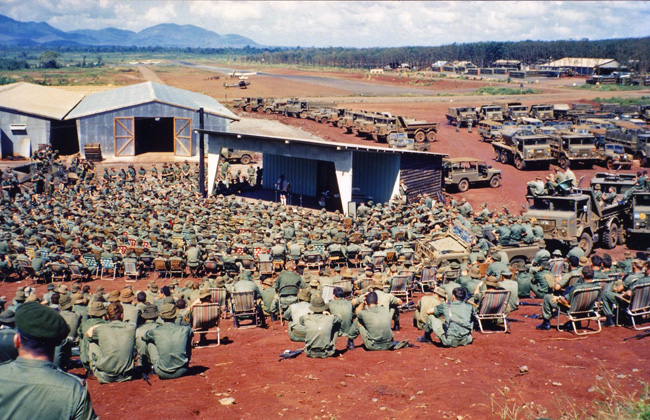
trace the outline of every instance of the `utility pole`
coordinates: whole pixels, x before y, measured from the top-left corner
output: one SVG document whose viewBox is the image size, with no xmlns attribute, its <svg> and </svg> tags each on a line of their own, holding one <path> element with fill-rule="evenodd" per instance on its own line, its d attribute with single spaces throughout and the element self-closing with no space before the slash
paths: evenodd
<svg viewBox="0 0 650 420">
<path fill-rule="evenodd" d="M 199 112 L 199 127 L 200 131 L 199 142 L 199 191 L 201 195 L 205 198 L 207 196 L 206 192 L 205 183 L 205 162 L 204 158 L 205 156 L 204 133 L 204 108 L 200 108 L 198 112 Z"/>
</svg>

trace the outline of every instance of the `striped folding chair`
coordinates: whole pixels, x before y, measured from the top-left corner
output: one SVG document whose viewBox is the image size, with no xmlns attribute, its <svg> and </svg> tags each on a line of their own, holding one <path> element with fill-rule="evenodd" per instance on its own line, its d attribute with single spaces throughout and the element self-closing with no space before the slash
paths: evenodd
<svg viewBox="0 0 650 420">
<path fill-rule="evenodd" d="M 635 317 L 642 317 L 650 315 L 650 283 L 643 284 L 634 285 L 631 289 L 632 294 L 630 300 L 630 302 L 626 309 L 626 313 L 629 315 L 635 330 L 641 330 L 650 329 L 650 325 L 642 327 L 638 327 L 635 320 Z"/>
<path fill-rule="evenodd" d="M 334 297 L 333 293 L 335 286 L 333 285 L 328 285 L 326 284 L 321 286 L 321 295 L 325 303 L 329 303 L 333 298 Z"/>
<path fill-rule="evenodd" d="M 212 294 L 212 303 L 218 303 L 220 308 L 222 317 L 227 319 L 227 313 L 232 311 L 228 311 L 228 292 L 226 288 L 211 288 L 209 289 Z"/>
<path fill-rule="evenodd" d="M 389 293 L 396 297 L 404 300 L 404 303 L 409 303 L 410 297 L 408 286 L 408 281 L 411 275 L 397 275 L 393 276 L 390 288 Z"/>
<path fill-rule="evenodd" d="M 425 287 L 429 289 L 429 290 L 433 290 L 437 283 L 436 279 L 437 267 L 424 267 L 421 272 L 420 277 L 419 284 L 423 293 L 425 293 Z"/>
<path fill-rule="evenodd" d="M 119 253 L 123 256 L 127 253 L 128 247 L 128 245 L 124 244 L 120 244 L 116 246 Z"/>
<path fill-rule="evenodd" d="M 565 268 L 565 263 L 563 258 L 554 258 L 549 260 L 550 270 L 553 274 L 556 277 L 560 276 L 565 273 L 564 272 Z"/>
<path fill-rule="evenodd" d="M 347 279 L 341 279 L 343 280 L 338 280 L 333 283 L 333 287 L 338 287 L 342 288 L 346 295 L 350 295 L 352 293 L 353 289 L 353 285 L 351 281 Z"/>
<path fill-rule="evenodd" d="M 557 329 L 560 330 L 560 315 L 564 314 L 568 319 L 571 324 L 576 335 L 584 335 L 597 333 L 601 331 L 600 315 L 596 307 L 596 303 L 600 297 L 601 291 L 600 286 L 592 286 L 573 289 L 570 307 L 568 309 L 559 304 Z M 587 331 L 579 333 L 576 326 L 576 322 L 587 321 L 587 327 L 592 320 L 597 322 L 598 330 L 594 331 Z"/>
<path fill-rule="evenodd" d="M 233 292 L 232 297 L 232 307 L 233 325 L 237 328 L 241 328 L 241 319 L 247 319 L 252 322 L 247 327 L 257 327 L 259 322 L 258 312 L 254 297 L 254 291 L 241 291 L 239 292 Z"/>
<path fill-rule="evenodd" d="M 196 347 L 204 340 L 200 340 L 203 335 L 203 339 L 207 339 L 207 333 L 216 332 L 217 344 L 209 346 L 207 345 L 200 347 L 214 347 L 220 345 L 220 308 L 218 303 L 202 303 L 194 306 L 191 313 L 192 317 L 192 326 L 195 336 L 199 338 L 199 341 L 192 344 Z"/>
<path fill-rule="evenodd" d="M 497 331 L 485 331 L 483 328 L 482 321 L 495 320 L 502 319 L 504 328 L 503 332 L 507 332 L 508 328 L 507 320 L 505 312 L 507 308 L 508 301 L 510 297 L 510 291 L 504 290 L 486 290 L 480 303 L 476 315 L 479 328 L 482 333 L 488 333 L 499 332 Z"/>
</svg>

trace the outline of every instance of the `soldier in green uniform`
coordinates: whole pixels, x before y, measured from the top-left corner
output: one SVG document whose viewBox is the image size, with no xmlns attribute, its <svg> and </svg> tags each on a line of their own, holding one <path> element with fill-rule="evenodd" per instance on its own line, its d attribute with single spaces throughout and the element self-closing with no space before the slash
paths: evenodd
<svg viewBox="0 0 650 420">
<path fill-rule="evenodd" d="M 90 366 L 93 374 L 100 383 L 121 382 L 131 380 L 133 374 L 134 364 L 135 324 L 122 322 L 123 313 L 120 302 L 109 304 L 108 311 L 109 323 L 96 325 L 90 328 L 87 333 L 90 340 L 88 351 L 90 358 Z"/>
<path fill-rule="evenodd" d="M 417 339 L 421 342 L 432 342 L 431 332 L 433 332 L 438 338 L 444 347 L 451 347 L 464 346 L 472 343 L 472 332 L 474 325 L 475 311 L 473 306 L 465 302 L 466 292 L 461 286 L 453 290 L 453 297 L 451 302 L 442 304 L 430 310 L 430 316 L 428 317 L 424 335 Z"/>
<path fill-rule="evenodd" d="M 61 316 L 53 309 L 35 302 L 23 304 L 18 310 L 15 317 L 17 332 L 14 336 L 14 344 L 19 354 L 17 360 L 0 364 L 0 388 L 2 417 L 14 420 L 51 418 L 56 419 L 96 419 L 88 391 L 83 381 L 58 369 L 52 362 L 54 354 L 54 348 L 66 338 L 69 332 L 69 328 Z"/>
<path fill-rule="evenodd" d="M 105 307 L 102 298 L 102 300 L 94 300 L 87 309 L 87 318 L 83 320 L 79 327 L 78 334 L 80 338 L 80 360 L 83 366 L 88 370 L 90 369 L 90 357 L 88 353 L 88 350 L 90 339 L 87 334 L 88 330 L 96 325 L 106 323 L 105 319 L 107 312 Z"/>
<path fill-rule="evenodd" d="M 147 344 L 147 357 L 156 374 L 161 379 L 171 379 L 180 377 L 187 373 L 191 356 L 193 331 L 190 327 L 174 324 L 177 317 L 177 309 L 174 304 L 167 303 L 163 305 L 159 314 L 164 323 L 146 332 L 143 339 Z"/>
<path fill-rule="evenodd" d="M 144 322 L 135 328 L 135 347 L 137 354 L 137 362 L 139 366 L 143 366 L 147 368 L 151 366 L 147 357 L 147 344 L 144 340 L 145 334 L 150 330 L 159 326 L 157 320 L 159 316 L 159 312 L 157 306 L 152 303 L 146 303 L 140 317 Z"/>
<path fill-rule="evenodd" d="M 15 333 L 16 335 L 15 324 L 15 314 L 13 310 L 8 309 L 0 313 L 0 363 L 3 363 L 7 361 L 14 360 L 18 357 L 18 351 L 15 347 L 13 341 Z"/>
<path fill-rule="evenodd" d="M 311 313 L 305 315 L 300 318 L 300 324 L 303 328 L 305 332 L 305 347 L 304 349 L 306 356 L 316 358 L 325 358 L 333 356 L 336 350 L 335 346 L 339 333 L 341 322 L 340 317 L 325 312 L 328 310 L 328 306 L 320 295 L 315 295 L 312 299 L 310 307 Z"/>
<path fill-rule="evenodd" d="M 349 300 L 345 299 L 346 294 L 342 287 L 334 287 L 333 292 L 334 298 L 328 304 L 330 314 L 338 316 L 341 320 L 340 335 L 347 337 L 353 324 L 354 316 L 354 311 L 352 303 Z"/>
<path fill-rule="evenodd" d="M 348 340 L 347 349 L 354 349 L 354 339 L 361 335 L 366 350 L 392 350 L 394 347 L 393 334 L 391 328 L 391 316 L 388 308 L 377 304 L 378 300 L 377 292 L 369 292 L 365 298 L 365 303 L 360 304 L 358 308 L 357 319 L 354 323 L 348 335 Z"/>
</svg>

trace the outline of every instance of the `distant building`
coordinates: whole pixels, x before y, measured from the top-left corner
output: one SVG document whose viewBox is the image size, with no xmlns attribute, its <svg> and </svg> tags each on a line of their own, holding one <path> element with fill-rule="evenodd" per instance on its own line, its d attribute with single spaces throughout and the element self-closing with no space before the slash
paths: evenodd
<svg viewBox="0 0 650 420">
<path fill-rule="evenodd" d="M 497 60 L 493 63 L 493 67 L 498 68 L 515 68 L 519 70 L 521 69 L 522 64 L 520 60 L 515 60 L 499 59 L 501 60 Z"/>
<path fill-rule="evenodd" d="M 565 69 L 572 70 L 575 74 L 586 75 L 603 75 L 609 74 L 620 69 L 621 65 L 616 60 L 607 58 L 586 58 L 566 57 L 561 59 L 548 62 L 540 65 L 540 69 L 545 70 L 561 70 Z"/>
<path fill-rule="evenodd" d="M 384 74 L 384 69 L 382 68 L 372 68 L 374 69 L 370 69 L 370 74 Z"/>
</svg>

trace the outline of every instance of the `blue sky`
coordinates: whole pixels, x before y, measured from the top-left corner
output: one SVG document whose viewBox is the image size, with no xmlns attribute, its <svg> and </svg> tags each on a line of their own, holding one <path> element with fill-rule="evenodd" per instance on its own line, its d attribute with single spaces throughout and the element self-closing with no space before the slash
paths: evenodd
<svg viewBox="0 0 650 420">
<path fill-rule="evenodd" d="M 306 1 L 302 2 L 278 1 L 231 2 L 227 1 L 185 1 L 57 0 L 0 0 L 0 13 L 20 21 L 43 21 L 61 30 L 98 29 L 109 27 L 137 31 L 161 23 L 191 24 L 222 34 L 234 33 L 248 37 L 260 44 L 273 46 L 360 47 L 426 46 L 491 40 L 498 41 L 580 39 L 599 39 L 650 36 L 650 2 L 420 2 L 412 1 L 390 2 Z"/>
</svg>

